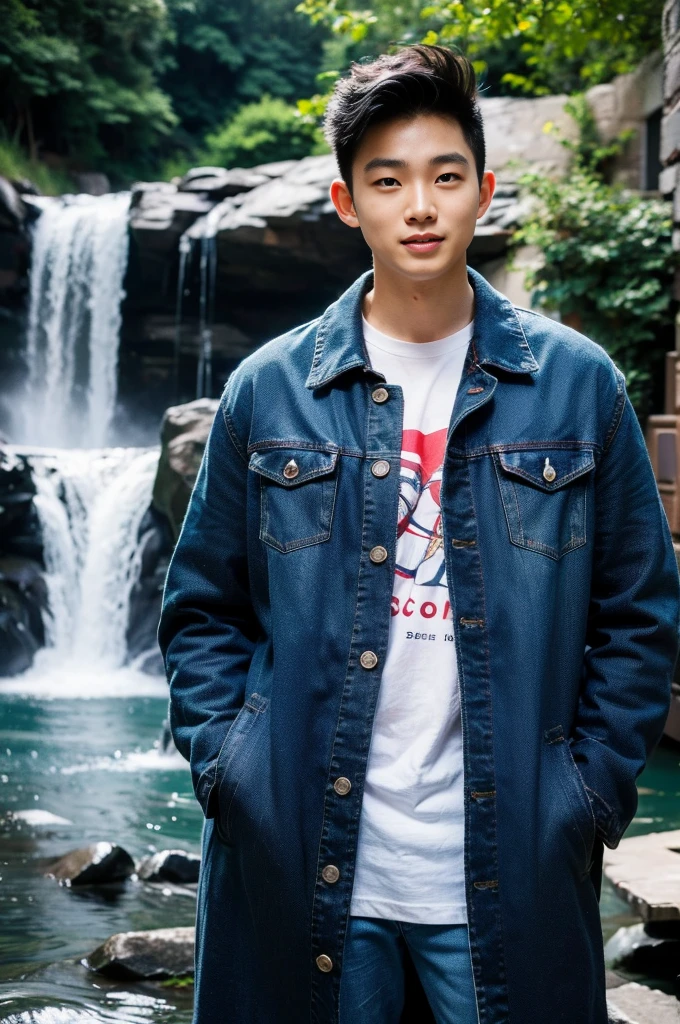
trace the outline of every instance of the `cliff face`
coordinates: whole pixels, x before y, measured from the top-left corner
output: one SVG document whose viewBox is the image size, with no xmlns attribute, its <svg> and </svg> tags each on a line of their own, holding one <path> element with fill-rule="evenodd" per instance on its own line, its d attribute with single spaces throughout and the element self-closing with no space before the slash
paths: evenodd
<svg viewBox="0 0 680 1024">
<path fill-rule="evenodd" d="M 2 383 L 2 393 L 0 397 L 0 432 L 7 418 L 3 408 L 3 395 L 12 391 L 22 379 L 26 369 L 22 355 L 28 290 L 28 270 L 30 258 L 30 244 L 29 227 L 32 211 L 23 201 L 16 188 L 6 179 L 0 176 L 0 379 Z"/>
<path fill-rule="evenodd" d="M 251 169 L 197 168 L 176 183 L 145 183 L 134 186 L 130 214 L 131 243 L 121 341 L 120 395 L 138 417 L 142 401 L 155 426 L 167 405 L 195 398 L 197 354 L 202 340 L 209 334 L 212 346 L 212 397 L 218 396 L 229 372 L 243 356 L 268 339 L 320 314 L 359 274 L 370 267 L 370 253 L 359 230 L 351 230 L 340 222 L 328 197 L 329 185 L 338 172 L 332 155 L 265 165 Z M 468 255 L 476 266 L 504 252 L 517 211 L 515 186 L 499 186 L 490 214 L 479 225 Z M 182 266 L 181 325 L 178 331 L 178 287 Z"/>
</svg>

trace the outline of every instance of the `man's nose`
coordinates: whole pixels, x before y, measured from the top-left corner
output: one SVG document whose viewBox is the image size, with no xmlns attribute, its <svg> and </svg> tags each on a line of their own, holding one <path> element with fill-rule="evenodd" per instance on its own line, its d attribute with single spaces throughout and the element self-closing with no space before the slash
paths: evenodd
<svg viewBox="0 0 680 1024">
<path fill-rule="evenodd" d="M 423 184 L 414 183 L 410 190 L 409 201 L 405 214 L 405 220 L 409 223 L 416 222 L 433 221 L 437 219 L 437 210 L 430 189 Z"/>
</svg>

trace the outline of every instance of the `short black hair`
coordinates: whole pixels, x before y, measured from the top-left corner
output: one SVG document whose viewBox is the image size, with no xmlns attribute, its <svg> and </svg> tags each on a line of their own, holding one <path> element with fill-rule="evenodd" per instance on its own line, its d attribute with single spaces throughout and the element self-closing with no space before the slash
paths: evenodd
<svg viewBox="0 0 680 1024">
<path fill-rule="evenodd" d="M 384 54 L 366 63 L 352 62 L 348 76 L 338 79 L 328 104 L 324 122 L 325 136 L 336 157 L 340 172 L 348 188 L 352 188 L 352 165 L 355 154 L 367 129 L 374 125 L 395 119 L 414 117 L 419 114 L 432 113 L 452 117 L 458 122 L 467 144 L 474 155 L 478 179 L 481 186 L 485 163 L 485 145 L 483 119 L 479 105 L 475 72 L 469 59 L 439 45 L 414 44 L 404 47 L 393 54 Z"/>
</svg>

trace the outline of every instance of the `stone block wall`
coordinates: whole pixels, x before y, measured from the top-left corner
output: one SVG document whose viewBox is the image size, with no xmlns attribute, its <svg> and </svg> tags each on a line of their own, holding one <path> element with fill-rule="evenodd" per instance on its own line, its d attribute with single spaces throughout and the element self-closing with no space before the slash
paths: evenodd
<svg viewBox="0 0 680 1024">
<path fill-rule="evenodd" d="M 663 35 L 664 57 L 663 80 L 663 116 L 661 130 L 660 156 L 663 167 L 659 181 L 659 189 L 665 196 L 673 196 L 675 228 L 673 239 L 675 251 L 680 251 L 680 0 L 666 0 L 663 13 Z M 676 271 L 674 290 L 674 297 L 680 300 L 680 272 Z"/>
</svg>

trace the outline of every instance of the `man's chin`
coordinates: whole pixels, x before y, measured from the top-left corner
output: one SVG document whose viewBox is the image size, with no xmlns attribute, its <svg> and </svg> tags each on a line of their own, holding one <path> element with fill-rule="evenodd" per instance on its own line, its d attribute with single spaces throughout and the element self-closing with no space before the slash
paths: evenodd
<svg viewBox="0 0 680 1024">
<path fill-rule="evenodd" d="M 424 255 L 418 256 L 413 256 L 408 252 L 399 259 L 391 262 L 389 266 L 398 274 L 407 278 L 415 283 L 433 281 L 439 279 L 444 279 L 454 273 L 461 263 L 465 264 L 467 250 L 462 250 L 454 254 L 448 253 L 444 259 L 440 253 L 433 253 L 432 258 L 428 259 Z"/>
</svg>

